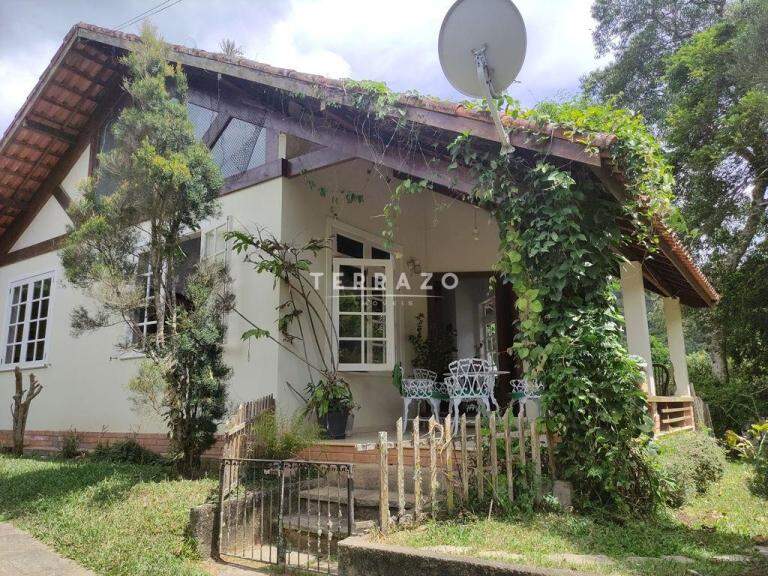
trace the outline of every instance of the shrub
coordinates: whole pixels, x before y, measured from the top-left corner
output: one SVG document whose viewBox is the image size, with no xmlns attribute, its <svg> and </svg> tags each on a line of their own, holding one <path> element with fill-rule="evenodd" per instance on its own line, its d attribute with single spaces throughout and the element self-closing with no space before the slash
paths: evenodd
<svg viewBox="0 0 768 576">
<path fill-rule="evenodd" d="M 732 431 L 728 430 L 725 436 L 726 443 L 732 454 L 754 465 L 754 475 L 751 482 L 751 490 L 761 496 L 768 497 L 768 420 L 757 424 L 753 424 L 744 436 L 740 436 Z"/>
<path fill-rule="evenodd" d="M 651 428 L 651 422 L 647 415 L 646 397 L 638 385 L 643 376 L 638 363 L 627 355 L 619 338 L 619 326 L 584 315 L 570 338 L 558 338 L 551 342 L 548 362 L 540 377 L 545 386 L 543 412 L 550 415 L 547 419 L 549 430 L 562 438 L 556 449 L 556 456 L 562 479 L 573 482 L 576 507 L 582 510 L 597 510 L 620 517 L 652 514 L 663 500 L 658 473 L 647 457 L 647 433 Z"/>
<path fill-rule="evenodd" d="M 110 444 L 105 444 L 99 443 L 89 457 L 95 461 L 119 463 L 125 463 L 145 465 L 162 464 L 167 463 L 165 458 L 143 447 L 135 439 L 131 439 Z"/>
<path fill-rule="evenodd" d="M 62 435 L 62 443 L 59 454 L 63 459 L 72 459 L 81 455 L 82 453 L 80 449 L 80 439 L 79 435 L 75 429 L 71 429 Z"/>
<path fill-rule="evenodd" d="M 315 424 L 307 420 L 302 414 L 298 413 L 293 418 L 287 418 L 273 411 L 268 411 L 261 414 L 250 428 L 251 442 L 248 452 L 248 458 L 283 460 L 293 458 L 320 438 L 320 430 Z"/>
<path fill-rule="evenodd" d="M 667 480 L 666 498 L 669 506 L 680 507 L 688 501 L 694 493 L 705 493 L 711 484 L 722 478 L 725 468 L 725 451 L 712 436 L 703 432 L 683 432 L 668 435 L 657 440 L 658 452 L 658 460 L 662 471 Z"/>
<path fill-rule="evenodd" d="M 731 367 L 728 382 L 722 382 L 713 374 L 711 360 L 706 352 L 701 351 L 687 355 L 688 370 L 691 382 L 695 382 L 697 394 L 708 404 L 712 420 L 714 432 L 717 437 L 722 437 L 727 430 L 745 431 L 752 423 L 768 414 L 768 384 L 763 376 L 753 374 L 746 363 L 736 364 Z"/>
</svg>

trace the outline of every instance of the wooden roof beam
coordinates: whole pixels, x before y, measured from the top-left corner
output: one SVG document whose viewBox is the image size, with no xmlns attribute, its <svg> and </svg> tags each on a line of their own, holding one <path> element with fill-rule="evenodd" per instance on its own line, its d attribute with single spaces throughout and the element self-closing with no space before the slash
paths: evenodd
<svg viewBox="0 0 768 576">
<path fill-rule="evenodd" d="M 346 153 L 340 151 L 333 148 L 326 147 L 321 149 L 306 153 L 302 155 L 288 160 L 288 177 L 294 177 L 349 161 L 354 159 L 354 157 Z"/>
<path fill-rule="evenodd" d="M 25 119 L 22 124 L 23 128 L 57 139 L 70 145 L 74 145 L 77 143 L 77 139 L 75 135 L 68 131 L 66 132 L 60 129 L 37 120 Z"/>
<path fill-rule="evenodd" d="M 77 75 L 82 78 L 86 81 L 104 87 L 108 86 L 109 83 L 102 80 L 98 78 L 92 73 L 78 68 L 65 63 L 60 64 L 60 69 L 66 70 L 72 73 Z M 99 74 L 101 72 L 96 72 L 95 74 Z M 94 64 L 99 65 L 99 64 L 94 62 Z"/>
<path fill-rule="evenodd" d="M 94 105 L 98 105 L 98 100 L 96 100 L 96 96 L 86 94 L 88 91 L 84 92 L 80 91 L 73 87 L 65 85 L 65 84 L 55 79 L 51 79 L 48 84 L 55 87 L 68 92 L 72 94 L 83 101 L 87 101 Z"/>
</svg>

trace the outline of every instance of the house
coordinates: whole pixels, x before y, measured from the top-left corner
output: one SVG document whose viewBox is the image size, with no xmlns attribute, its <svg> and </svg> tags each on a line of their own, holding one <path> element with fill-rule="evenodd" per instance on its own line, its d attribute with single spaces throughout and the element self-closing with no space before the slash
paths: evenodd
<svg viewBox="0 0 768 576">
<path fill-rule="evenodd" d="M 513 373 L 516 365 L 504 352 L 513 340 L 514 296 L 505 285 L 491 294 L 487 285 L 498 251 L 497 226 L 489 214 L 465 200 L 473 184 L 466 173 L 449 171 L 444 146 L 464 130 L 491 147 L 499 142 L 489 117 L 456 104 L 405 96 L 398 101 L 399 117 L 371 115 L 366 121 L 379 140 L 363 142 L 355 122 L 363 92 L 344 82 L 173 45 L 170 58 L 183 65 L 190 82 L 189 114 L 199 137 L 209 145 L 227 180 L 221 192 L 222 216 L 206 223 L 184 244 L 189 258 L 226 258 L 230 267 L 239 311 L 257 325 L 274 328 L 282 295 L 269 277 L 257 275 L 249 265 L 233 255 L 223 236 L 228 229 L 266 229 L 282 240 L 331 239 L 331 249 L 313 265 L 321 294 L 333 301 L 333 274 L 350 265 L 386 276 L 397 293 L 353 314 L 332 307 L 337 328 L 346 322 L 337 353 L 360 408 L 353 424 L 358 432 L 391 426 L 403 407 L 390 379 L 396 360 L 408 369 L 413 352 L 408 341 L 422 313 L 431 335 L 455 329 L 459 357 L 487 356 Z M 4 299 L 0 368 L 0 390 L 11 396 L 14 366 L 36 373 L 45 388 L 32 407 L 27 429 L 32 446 L 53 447 L 66 430 L 77 429 L 87 443 L 104 431 L 115 437 L 137 432 L 144 443 L 161 449 L 165 444 L 164 425 L 156 416 L 134 410 L 125 386 L 141 362 L 141 354 L 125 354 L 115 345 L 128 336 L 120 325 L 76 338 L 70 336 L 70 312 L 88 299 L 66 283 L 57 251 L 66 235 L 68 205 L 80 195 L 78 185 L 93 169 L 97 153 L 113 145 L 109 127 L 123 104 L 121 55 L 138 43 L 136 36 L 83 24 L 74 26 L 0 142 L 0 293 Z M 655 224 L 661 249 L 649 256 L 640 248 L 628 248 L 621 278 L 629 350 L 648 361 L 646 388 L 652 403 L 675 399 L 656 397 L 644 297 L 646 289 L 663 296 L 678 401 L 691 400 L 679 306 L 703 307 L 715 305 L 719 296 L 672 233 L 661 223 Z M 233 404 L 273 393 L 281 410 L 291 412 L 304 405 L 299 395 L 306 382 L 306 368 L 275 342 L 240 340 L 249 325 L 235 314 L 230 318 L 225 358 L 235 371 L 229 388 Z M 610 135 L 595 140 L 603 153 L 595 155 L 560 132 L 530 135 L 537 127 L 510 120 L 516 153 L 527 157 L 544 150 L 556 160 L 577 165 L 619 199 L 623 188 L 609 161 Z M 403 198 L 393 246 L 382 242 L 382 211 L 398 181 L 410 177 L 432 181 L 434 190 Z M 406 121 L 418 130 L 418 155 L 385 140 L 394 123 Z M 8 442 L 9 413 L 0 413 L 0 438 Z M 421 286 L 427 278 L 432 297 L 425 299 Z M 152 318 L 145 315 L 143 330 L 152 332 Z M 503 399 L 507 382 L 501 381 L 498 396 Z"/>
</svg>

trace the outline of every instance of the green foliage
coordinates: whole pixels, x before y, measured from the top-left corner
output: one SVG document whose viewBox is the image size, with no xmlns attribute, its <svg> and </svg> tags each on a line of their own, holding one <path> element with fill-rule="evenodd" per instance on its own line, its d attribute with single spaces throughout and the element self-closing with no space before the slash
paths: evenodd
<svg viewBox="0 0 768 576">
<path fill-rule="evenodd" d="M 557 339 L 550 348 L 545 371 L 540 378 L 547 388 L 542 401 L 548 417 L 548 426 L 563 439 L 557 450 L 557 459 L 563 478 L 572 482 L 580 507 L 602 510 L 624 516 L 654 511 L 660 499 L 660 481 L 647 460 L 645 442 L 640 436 L 651 431 L 652 424 L 647 415 L 645 394 L 638 385 L 643 375 L 636 361 L 627 356 L 620 337 L 620 327 L 616 322 L 605 325 L 596 324 L 593 319 L 582 317 L 582 323 L 571 335 Z"/>
<path fill-rule="evenodd" d="M 171 433 L 172 456 L 185 478 L 200 474 L 202 453 L 214 444 L 216 430 L 226 411 L 226 383 L 231 374 L 231 368 L 225 364 L 223 344 L 226 332 L 226 316 L 233 307 L 233 298 L 229 290 L 230 278 L 224 266 L 216 262 L 198 265 L 188 279 L 186 290 L 187 304 L 177 315 L 178 329 L 176 335 L 168 339 L 163 350 L 169 361 L 163 365 L 166 385 L 164 404 L 165 414 Z"/>
<path fill-rule="evenodd" d="M 704 432 L 679 432 L 662 437 L 655 442 L 658 448 L 658 461 L 667 478 L 672 483 L 667 488 L 667 503 L 673 507 L 679 507 L 689 502 L 695 493 L 704 494 L 713 483 L 719 481 L 723 476 L 726 464 L 725 451 L 712 436 Z"/>
<path fill-rule="evenodd" d="M 167 462 L 162 456 L 151 451 L 143 447 L 134 439 L 125 440 L 113 443 L 99 443 L 89 455 L 90 460 L 97 462 L 106 462 L 126 464 L 147 465 L 162 465 Z"/>
<path fill-rule="evenodd" d="M 252 327 L 242 334 L 243 340 L 268 338 L 292 355 L 306 366 L 309 379 L 306 389 L 308 396 L 305 413 L 315 413 L 320 419 L 330 411 L 352 410 L 356 407 L 349 385 L 338 372 L 338 359 L 327 353 L 338 344 L 338 335 L 335 330 L 331 313 L 309 275 L 311 266 L 321 252 L 327 248 L 327 241 L 319 239 L 310 239 L 302 244 L 280 241 L 271 234 L 259 230 L 254 234 L 246 232 L 235 232 L 227 234 L 227 239 L 233 241 L 233 249 L 252 265 L 257 273 L 272 276 L 275 287 L 280 285 L 286 289 L 286 295 L 277 307 L 279 338 L 265 328 L 256 325 L 240 314 Z"/>
<path fill-rule="evenodd" d="M 768 362 L 764 353 L 768 330 L 766 303 L 768 296 L 768 220 L 766 214 L 768 187 L 768 124 L 768 77 L 764 63 L 768 30 L 768 3 L 764 0 L 747 0 L 731 5 L 721 21 L 694 36 L 668 59 L 666 76 L 669 111 L 666 119 L 665 134 L 678 175 L 680 203 L 693 232 L 690 243 L 705 259 L 705 269 L 715 281 L 723 297 L 717 307 L 706 314 L 704 320 L 710 327 L 710 353 L 719 358 L 717 375 L 726 393 L 741 396 L 743 387 L 753 385 L 764 415 L 768 402 Z M 744 420 L 754 419 L 751 411 Z"/>
<path fill-rule="evenodd" d="M 476 178 L 475 200 L 495 213 L 501 234 L 500 259 L 496 266 L 504 281 L 511 283 L 517 297 L 519 328 L 512 350 L 522 360 L 526 377 L 541 381 L 545 387 L 543 399 L 549 429 L 561 437 L 557 455 L 563 469 L 563 477 L 574 482 L 581 508 L 596 508 L 623 516 L 653 512 L 661 500 L 660 479 L 646 456 L 644 434 L 651 430 L 644 397 L 639 387 L 643 376 L 636 360 L 627 356 L 611 279 L 620 262 L 625 238 L 616 222 L 621 218 L 634 222 L 638 237 L 653 252 L 654 240 L 649 224 L 652 218 L 669 215 L 673 179 L 661 149 L 637 115 L 581 100 L 559 104 L 546 103 L 529 112 L 515 110 L 515 114 L 550 130 L 553 126 L 592 149 L 599 134 L 610 133 L 618 137 L 609 149 L 615 165 L 623 169 L 630 198 L 623 206 L 587 176 L 538 160 L 531 165 L 516 156 L 502 157 L 473 148 L 468 134 L 461 135 L 449 146 L 454 166 L 466 165 Z"/>
<path fill-rule="evenodd" d="M 72 461 L 7 458 L 0 456 L 0 475 L 2 482 L 0 493 L 0 521 L 10 521 L 57 551 L 99 575 L 110 576 L 205 576 L 209 574 L 200 562 L 193 542 L 186 534 L 190 507 L 202 505 L 218 483 L 212 479 L 190 481 L 177 479 L 168 467 L 97 462 L 87 459 Z"/>
<path fill-rule="evenodd" d="M 749 466 L 743 463 L 729 463 L 724 477 L 705 494 L 695 496 L 690 505 L 679 511 L 672 511 L 646 518 L 613 521 L 602 516 L 567 513 L 515 513 L 502 517 L 488 517 L 487 510 L 477 515 L 442 521 L 431 521 L 416 527 L 394 530 L 381 538 L 385 544 L 435 550 L 437 546 L 449 553 L 495 561 L 505 554 L 515 555 L 514 563 L 543 568 L 569 569 L 582 573 L 616 576 L 693 576 L 697 574 L 712 576 L 754 576 L 768 573 L 768 560 L 755 553 L 755 546 L 768 532 L 768 514 L 764 514 L 765 502 L 748 491 Z M 751 558 L 751 564 L 724 562 L 716 556 L 741 553 Z M 611 561 L 585 565 L 583 555 L 607 555 Z M 690 563 L 675 562 L 662 557 L 675 555 L 690 558 Z M 569 562 L 566 557 L 550 558 L 552 554 L 574 554 L 580 556 Z"/>
<path fill-rule="evenodd" d="M 768 498 L 768 419 L 751 426 L 745 434 L 741 436 L 729 430 L 725 435 L 726 444 L 731 451 L 754 466 L 754 472 L 751 482 L 751 488 L 755 494 Z"/>
<path fill-rule="evenodd" d="M 378 120 L 399 110 L 396 106 L 400 96 L 395 92 L 391 91 L 384 82 L 368 80 L 357 81 L 357 80 L 348 79 L 344 81 L 344 87 L 352 101 L 352 105 L 358 109 L 374 115 Z"/>
<path fill-rule="evenodd" d="M 266 411 L 260 415 L 250 428 L 249 435 L 252 441 L 249 447 L 248 457 L 258 459 L 283 460 L 294 458 L 305 449 L 313 445 L 320 436 L 318 427 L 307 419 L 300 412 L 289 418 L 282 416 L 274 411 Z"/>
<path fill-rule="evenodd" d="M 696 393 L 708 404 L 715 434 L 720 437 L 728 430 L 745 431 L 750 424 L 768 413 L 768 375 L 757 376 L 743 365 L 732 366 L 727 384 L 714 375 L 710 358 L 707 353 L 702 351 L 687 355 L 689 377 L 695 386 Z M 746 364 L 747 368 L 752 364 L 761 361 L 757 357 L 753 363 Z"/>
<path fill-rule="evenodd" d="M 184 253 L 181 246 L 189 231 L 198 229 L 201 221 L 218 213 L 217 194 L 224 180 L 204 143 L 197 141 L 186 108 L 187 81 L 180 67 L 168 63 L 166 46 L 149 25 L 142 30 L 141 43 L 122 60 L 129 73 L 124 85 L 131 102 L 121 112 L 112 129 L 117 144 L 113 150 L 99 156 L 99 165 L 93 177 L 85 183 L 83 197 L 68 211 L 73 222 L 61 257 L 68 281 L 92 298 L 98 309 L 77 308 L 72 315 L 73 333 L 77 334 L 120 323 L 126 324 L 134 338 L 118 346 L 146 353 L 147 359 L 130 386 L 140 402 L 159 409 L 168 423 L 171 441 L 181 471 L 189 476 L 199 473 L 200 455 L 213 443 L 216 427 L 224 413 L 225 389 L 224 383 L 230 371 L 221 362 L 222 315 L 232 303 L 221 293 L 227 277 L 221 272 L 214 274 L 200 270 L 192 273 L 196 280 L 185 283 Z M 147 307 L 157 320 L 157 333 L 145 339 L 137 309 Z M 145 302 L 146 286 L 136 276 L 151 271 L 151 302 Z M 113 182 L 117 187 L 109 196 L 101 181 Z"/>
<path fill-rule="evenodd" d="M 357 407 L 354 401 L 350 387 L 346 381 L 338 379 L 332 380 L 320 379 L 307 384 L 306 391 L 308 394 L 308 401 L 305 409 L 305 413 L 315 413 L 319 419 L 325 417 L 329 412 L 348 411 L 352 411 Z"/>
<path fill-rule="evenodd" d="M 653 125 L 663 120 L 666 101 L 664 91 L 665 58 L 671 54 L 696 32 L 702 30 L 717 21 L 722 15 L 726 0 L 705 1 L 689 0 L 595 0 L 592 5 L 592 14 L 598 25 L 593 32 L 593 40 L 599 56 L 611 54 L 615 57 L 610 64 L 587 75 L 582 81 L 584 90 L 592 96 L 602 100 L 617 96 L 619 105 L 640 111 Z"/>
<path fill-rule="evenodd" d="M 424 333 L 424 313 L 419 313 L 416 318 L 417 323 L 415 334 L 408 335 L 408 341 L 413 347 L 414 354 L 412 361 L 413 367 L 429 369 L 439 375 L 447 372 L 448 366 L 456 357 L 456 331 L 448 327 L 446 331 L 431 338 L 427 337 Z"/>
<path fill-rule="evenodd" d="M 81 456 L 83 452 L 80 448 L 80 436 L 76 429 L 71 429 L 62 435 L 62 441 L 59 453 L 59 457 L 66 459 L 73 459 Z"/>
</svg>

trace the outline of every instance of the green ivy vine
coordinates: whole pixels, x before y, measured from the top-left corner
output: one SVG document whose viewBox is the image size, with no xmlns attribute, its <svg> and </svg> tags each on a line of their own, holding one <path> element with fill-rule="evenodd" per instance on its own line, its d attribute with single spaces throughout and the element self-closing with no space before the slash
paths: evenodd
<svg viewBox="0 0 768 576">
<path fill-rule="evenodd" d="M 646 452 L 651 425 L 641 384 L 644 375 L 637 360 L 628 355 L 623 341 L 623 320 L 617 308 L 615 281 L 626 236 L 619 230 L 618 219 L 632 223 L 636 232 L 631 241 L 644 243 L 648 251 L 656 249 L 652 223 L 657 217 L 679 225 L 672 203 L 673 175 L 660 146 L 646 128 L 641 117 L 611 105 L 578 100 L 562 103 L 545 102 L 531 110 L 523 110 L 515 100 L 504 96 L 497 104 L 509 116 L 528 121 L 518 129 L 545 143 L 553 130 L 583 145 L 590 154 L 602 154 L 622 176 L 626 199 L 618 203 L 586 167 L 564 165 L 540 153 L 532 159 L 516 154 L 506 156 L 479 146 L 468 133 L 460 135 L 448 146 L 452 169 L 469 169 L 476 184 L 469 200 L 494 214 L 499 227 L 500 247 L 496 270 L 503 281 L 511 284 L 517 297 L 516 339 L 510 352 L 522 360 L 525 376 L 544 383 L 543 405 L 547 429 L 559 440 L 556 449 L 560 478 L 572 481 L 580 507 L 623 516 L 651 513 L 662 500 L 662 481 Z M 396 119 L 396 131 L 408 131 L 397 144 L 416 140 L 419 132 L 407 121 L 400 97 L 380 83 L 349 81 L 344 85 L 353 106 L 361 111 L 361 124 L 372 118 Z M 405 178 L 394 189 L 384 211 L 386 241 L 393 241 L 402 198 L 433 188 L 427 179 Z M 485 109 L 484 101 L 465 104 L 469 107 Z"/>
<path fill-rule="evenodd" d="M 510 352 L 522 360 L 525 375 L 544 384 L 543 404 L 548 429 L 560 438 L 556 450 L 562 478 L 573 481 L 582 508 L 594 507 L 623 516 L 653 511 L 661 500 L 661 482 L 644 450 L 652 424 L 647 415 L 646 400 L 640 386 L 644 374 L 637 361 L 628 355 L 623 342 L 622 319 L 617 307 L 614 280 L 622 259 L 621 250 L 627 239 L 618 226 L 618 219 L 633 221 L 638 234 L 632 240 L 644 242 L 649 250 L 654 250 L 651 223 L 655 217 L 669 213 L 672 179 L 660 148 L 636 116 L 610 106 L 571 102 L 564 104 L 546 104 L 534 110 L 515 114 L 549 130 L 555 128 L 588 146 L 598 134 L 607 133 L 618 136 L 607 153 L 626 178 L 627 203 L 618 203 L 587 170 L 576 167 L 562 168 L 540 156 L 531 164 L 513 156 L 501 157 L 495 152 L 479 151 L 468 134 L 461 135 L 448 147 L 455 165 L 469 168 L 477 183 L 473 198 L 495 214 L 500 234 L 500 258 L 495 268 L 505 282 L 510 282 L 517 297 L 517 337 Z"/>
</svg>

